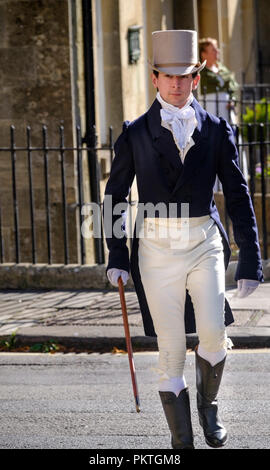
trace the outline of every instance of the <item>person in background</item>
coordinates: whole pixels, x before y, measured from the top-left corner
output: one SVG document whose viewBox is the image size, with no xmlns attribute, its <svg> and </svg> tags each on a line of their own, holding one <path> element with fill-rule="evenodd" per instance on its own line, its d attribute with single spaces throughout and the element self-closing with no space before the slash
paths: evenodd
<svg viewBox="0 0 270 470">
<path fill-rule="evenodd" d="M 223 64 L 219 60 L 219 52 L 217 40 L 213 38 L 207 37 L 199 40 L 199 52 L 201 61 L 206 61 L 206 66 L 201 73 L 201 93 L 204 97 L 206 93 L 206 110 L 212 114 L 221 116 L 232 124 L 236 124 L 236 119 L 233 100 L 236 99 L 236 93 L 239 87 L 233 73 Z M 216 104 L 217 88 L 218 90 L 218 110 Z"/>
<path fill-rule="evenodd" d="M 199 40 L 199 53 L 201 61 L 206 61 L 206 66 L 201 72 L 200 88 L 201 94 L 201 100 L 202 104 L 207 111 L 217 116 L 221 116 L 233 125 L 237 125 L 237 116 L 235 110 L 235 101 L 237 98 L 237 93 L 239 86 L 235 78 L 234 73 L 229 70 L 226 66 L 219 61 L 219 52 L 217 40 L 213 38 L 207 37 Z M 248 179 L 248 169 L 246 151 L 242 147 L 239 153 L 242 171 L 246 180 Z M 218 177 L 214 187 L 214 193 L 222 189 Z M 239 136 L 239 143 L 243 142 L 240 134 Z"/>
</svg>

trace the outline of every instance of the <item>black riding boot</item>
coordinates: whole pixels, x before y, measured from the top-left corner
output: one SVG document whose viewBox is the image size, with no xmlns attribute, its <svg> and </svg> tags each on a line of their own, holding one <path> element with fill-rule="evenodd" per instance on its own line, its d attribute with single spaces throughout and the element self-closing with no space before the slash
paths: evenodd
<svg viewBox="0 0 270 470">
<path fill-rule="evenodd" d="M 220 362 L 213 367 L 209 362 L 198 355 L 197 351 L 195 351 L 196 365 L 197 402 L 199 417 L 199 421 L 203 429 L 206 442 L 208 445 L 215 448 L 224 446 L 227 440 L 227 433 L 218 416 L 217 396 L 223 372 L 226 357 Z"/>
<path fill-rule="evenodd" d="M 171 442 L 173 449 L 194 449 L 193 440 L 193 434 L 191 420 L 190 405 L 188 389 L 186 388 L 181 391 L 177 398 L 174 392 L 167 391 L 163 392 L 159 392 L 163 408 L 172 437 Z"/>
</svg>

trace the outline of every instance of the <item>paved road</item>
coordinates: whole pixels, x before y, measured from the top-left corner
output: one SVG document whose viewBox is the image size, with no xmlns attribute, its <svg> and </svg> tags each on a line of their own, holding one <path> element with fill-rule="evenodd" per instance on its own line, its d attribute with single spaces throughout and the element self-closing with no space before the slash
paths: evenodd
<svg viewBox="0 0 270 470">
<path fill-rule="evenodd" d="M 157 362 L 157 353 L 144 352 L 134 354 L 141 401 L 141 413 L 136 414 L 129 374 L 127 355 L 101 354 L 0 354 L 0 448 L 95 449 L 170 449 L 170 439 L 156 389 L 156 376 L 153 370 Z M 270 349 L 256 350 L 236 350 L 229 353 L 220 398 L 220 412 L 228 429 L 230 438 L 226 449 L 261 449 L 270 447 L 270 362 Z M 195 405 L 195 395 L 194 352 L 187 354 L 186 377 L 190 387 L 192 414 L 196 448 L 207 448 L 198 421 Z"/>
</svg>

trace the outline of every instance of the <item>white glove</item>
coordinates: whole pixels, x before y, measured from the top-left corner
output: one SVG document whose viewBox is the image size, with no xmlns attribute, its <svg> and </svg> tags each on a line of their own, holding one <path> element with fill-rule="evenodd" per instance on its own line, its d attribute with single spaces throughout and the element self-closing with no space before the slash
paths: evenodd
<svg viewBox="0 0 270 470">
<path fill-rule="evenodd" d="M 107 271 L 107 276 L 110 282 L 113 286 L 118 287 L 118 279 L 121 275 L 122 280 L 124 285 L 126 285 L 127 281 L 129 278 L 129 274 L 127 271 L 118 269 L 119 268 L 112 268 Z"/>
<path fill-rule="evenodd" d="M 247 297 L 249 295 L 253 293 L 260 283 L 259 281 L 246 279 L 241 279 L 237 281 L 237 283 L 238 289 L 236 293 L 236 297 L 241 298 Z"/>
</svg>

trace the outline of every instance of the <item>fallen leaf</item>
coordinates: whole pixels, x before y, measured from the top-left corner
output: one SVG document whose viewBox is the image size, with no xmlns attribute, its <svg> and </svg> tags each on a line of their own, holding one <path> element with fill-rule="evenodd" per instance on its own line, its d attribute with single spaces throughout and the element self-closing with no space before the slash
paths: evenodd
<svg viewBox="0 0 270 470">
<path fill-rule="evenodd" d="M 126 354 L 128 353 L 124 350 L 116 348 L 118 347 L 113 347 L 112 352 L 111 350 L 112 354 Z"/>
</svg>

